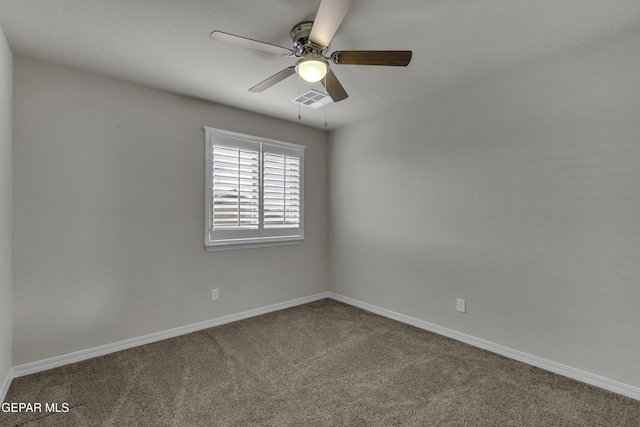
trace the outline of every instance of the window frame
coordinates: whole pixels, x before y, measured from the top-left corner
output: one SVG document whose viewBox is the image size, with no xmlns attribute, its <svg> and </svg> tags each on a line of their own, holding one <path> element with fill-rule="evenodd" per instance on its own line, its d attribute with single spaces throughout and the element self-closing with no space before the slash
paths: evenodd
<svg viewBox="0 0 640 427">
<path fill-rule="evenodd" d="M 205 126 L 205 192 L 204 245 L 207 252 L 216 251 L 302 244 L 304 238 L 304 152 L 306 146 Z M 230 148 L 234 144 L 230 141 L 235 141 L 238 148 L 258 150 L 259 183 L 258 188 L 258 228 L 254 230 L 214 230 L 213 223 L 213 206 L 212 202 L 213 192 L 213 147 L 216 142 L 223 146 L 226 142 Z M 265 153 L 295 157 L 299 159 L 299 227 L 264 228 L 264 173 Z"/>
</svg>

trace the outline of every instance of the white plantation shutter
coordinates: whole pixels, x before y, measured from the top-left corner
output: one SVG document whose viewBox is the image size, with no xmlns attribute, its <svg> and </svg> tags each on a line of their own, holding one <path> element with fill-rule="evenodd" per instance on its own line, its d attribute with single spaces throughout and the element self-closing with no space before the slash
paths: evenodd
<svg viewBox="0 0 640 427">
<path fill-rule="evenodd" d="M 263 170 L 263 187 L 264 229 L 293 228 L 299 228 L 300 224 L 300 157 L 283 154 L 264 153 Z"/>
<path fill-rule="evenodd" d="M 213 173 L 212 198 L 213 208 L 211 212 L 213 216 L 212 220 L 213 230 L 236 230 L 259 229 L 259 191 L 260 187 L 259 164 L 259 151 L 213 144 Z"/>
<path fill-rule="evenodd" d="M 304 146 L 254 137 L 206 127 L 207 161 L 205 246 L 209 250 L 297 243 L 303 241 L 303 186 Z"/>
</svg>

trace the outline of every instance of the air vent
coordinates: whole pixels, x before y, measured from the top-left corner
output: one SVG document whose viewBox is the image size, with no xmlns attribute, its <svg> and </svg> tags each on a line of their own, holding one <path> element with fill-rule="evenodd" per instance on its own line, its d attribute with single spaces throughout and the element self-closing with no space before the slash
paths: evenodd
<svg viewBox="0 0 640 427">
<path fill-rule="evenodd" d="M 333 102 L 331 97 L 315 90 L 312 89 L 292 100 L 292 102 L 311 108 L 316 109 L 323 106 Z"/>
</svg>

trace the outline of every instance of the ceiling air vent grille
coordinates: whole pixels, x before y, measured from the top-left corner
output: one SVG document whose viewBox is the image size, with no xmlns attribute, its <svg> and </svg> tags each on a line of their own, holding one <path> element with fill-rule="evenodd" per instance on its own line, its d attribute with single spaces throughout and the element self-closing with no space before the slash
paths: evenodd
<svg viewBox="0 0 640 427">
<path fill-rule="evenodd" d="M 292 102 L 311 108 L 316 109 L 323 106 L 333 102 L 331 97 L 315 90 L 311 89 L 298 97 L 292 100 Z"/>
</svg>

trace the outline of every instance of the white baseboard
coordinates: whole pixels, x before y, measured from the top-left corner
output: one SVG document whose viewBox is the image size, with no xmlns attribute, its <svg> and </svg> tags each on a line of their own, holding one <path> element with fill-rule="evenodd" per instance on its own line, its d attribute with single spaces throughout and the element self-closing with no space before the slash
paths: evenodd
<svg viewBox="0 0 640 427">
<path fill-rule="evenodd" d="M 11 369 L 8 371 L 6 376 L 0 387 L 0 403 L 4 402 L 4 400 L 8 391 L 10 385 L 13 378 L 13 374 Z"/>
<path fill-rule="evenodd" d="M 465 334 L 434 324 L 379 307 L 331 292 L 330 291 L 328 297 L 336 300 L 413 326 L 451 338 L 494 353 L 582 382 L 591 385 L 639 400 L 640 400 L 640 388 L 626 384 L 538 357 L 507 347 Z"/>
<path fill-rule="evenodd" d="M 317 294 L 214 319 L 151 334 L 114 343 L 79 351 L 13 367 L 9 372 L 0 389 L 0 401 L 3 401 L 13 378 L 31 374 L 146 344 L 232 322 L 304 304 L 326 298 L 330 298 L 425 330 L 439 334 L 506 357 L 607 390 L 640 400 L 640 388 L 599 376 L 535 356 L 418 319 L 331 292 L 323 292 Z"/>
<path fill-rule="evenodd" d="M 51 369 L 127 349 L 155 342 L 228 323 L 312 302 L 329 297 L 328 291 L 309 296 L 287 301 L 218 318 L 171 329 L 96 347 L 50 358 L 13 367 L 7 379 L 6 389 L 8 389 L 11 379 Z"/>
</svg>

